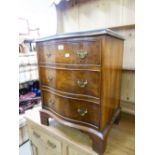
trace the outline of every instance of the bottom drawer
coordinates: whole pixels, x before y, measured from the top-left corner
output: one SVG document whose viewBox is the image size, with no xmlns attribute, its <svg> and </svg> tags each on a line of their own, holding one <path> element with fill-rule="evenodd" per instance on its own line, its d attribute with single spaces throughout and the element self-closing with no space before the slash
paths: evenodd
<svg viewBox="0 0 155 155">
<path fill-rule="evenodd" d="M 52 112 L 53 112 L 63 119 L 69 120 L 69 121 L 81 124 L 95 128 L 99 128 L 100 112 L 100 106 L 97 104 L 89 103 L 91 102 L 76 99 L 65 97 L 55 93 L 47 89 L 42 89 L 42 96 L 43 108 L 47 109 Z"/>
<path fill-rule="evenodd" d="M 37 146 L 43 148 L 41 147 L 46 148 L 43 150 L 47 151 L 43 154 L 46 155 L 61 155 L 62 153 L 62 146 L 61 142 L 55 139 L 54 137 L 50 136 L 49 136 L 42 131 L 32 127 L 30 127 L 29 130 L 29 137 L 33 144 L 35 144 Z"/>
</svg>

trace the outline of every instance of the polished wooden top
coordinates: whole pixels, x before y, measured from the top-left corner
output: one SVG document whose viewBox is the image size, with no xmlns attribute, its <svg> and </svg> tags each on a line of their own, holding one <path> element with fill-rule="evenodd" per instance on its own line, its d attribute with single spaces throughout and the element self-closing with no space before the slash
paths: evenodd
<svg viewBox="0 0 155 155">
<path fill-rule="evenodd" d="M 119 39 L 124 40 L 124 38 L 120 35 L 119 35 L 113 31 L 109 29 L 99 29 L 95 30 L 83 31 L 75 32 L 65 33 L 53 35 L 54 36 L 43 37 L 45 38 L 36 39 L 35 42 L 39 42 L 51 40 L 62 39 L 68 38 L 79 37 L 85 37 L 94 36 L 107 35 L 112 36 Z"/>
</svg>

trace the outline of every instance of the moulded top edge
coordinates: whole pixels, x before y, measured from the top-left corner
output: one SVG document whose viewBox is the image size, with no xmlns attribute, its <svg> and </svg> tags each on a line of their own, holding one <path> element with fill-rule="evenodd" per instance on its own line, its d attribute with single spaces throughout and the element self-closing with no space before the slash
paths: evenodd
<svg viewBox="0 0 155 155">
<path fill-rule="evenodd" d="M 124 38 L 120 35 L 113 31 L 109 29 L 100 29 L 96 30 L 85 31 L 73 32 L 65 33 L 57 34 L 55 35 L 42 38 L 36 39 L 35 42 L 39 42 L 51 40 L 58 39 L 70 38 L 79 37 L 87 37 L 96 36 L 105 35 L 109 35 L 119 39 L 124 40 Z"/>
</svg>

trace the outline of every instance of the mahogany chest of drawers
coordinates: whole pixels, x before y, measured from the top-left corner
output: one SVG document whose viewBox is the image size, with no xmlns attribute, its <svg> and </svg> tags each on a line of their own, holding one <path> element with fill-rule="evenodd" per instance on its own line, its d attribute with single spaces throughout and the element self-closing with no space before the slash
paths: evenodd
<svg viewBox="0 0 155 155">
<path fill-rule="evenodd" d="M 40 39 L 36 41 L 38 57 L 39 74 L 42 100 L 42 109 L 40 112 L 41 120 L 42 124 L 48 125 L 48 118 L 52 117 L 61 123 L 78 129 L 88 134 L 92 139 L 92 146 L 95 151 L 100 154 L 103 154 L 106 146 L 107 137 L 111 126 L 114 122 L 118 123 L 120 114 L 120 94 L 121 74 L 123 55 L 123 38 L 117 34 L 107 29 L 103 29 L 101 30 L 62 34 Z"/>
</svg>

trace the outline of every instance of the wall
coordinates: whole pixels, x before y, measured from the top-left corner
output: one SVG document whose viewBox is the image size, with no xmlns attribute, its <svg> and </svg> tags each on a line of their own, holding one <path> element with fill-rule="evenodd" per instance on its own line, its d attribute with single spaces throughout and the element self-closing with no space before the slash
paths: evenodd
<svg viewBox="0 0 155 155">
<path fill-rule="evenodd" d="M 68 2 L 61 2 L 57 7 L 57 11 L 62 13 L 61 16 L 61 20 L 58 24 L 62 25 L 58 27 L 58 32 L 66 32 L 79 31 L 95 29 L 104 28 L 114 27 L 118 26 L 131 25 L 135 23 L 134 20 L 134 13 L 135 9 L 134 4 L 134 0 L 72 0 Z"/>
<path fill-rule="evenodd" d="M 43 37 L 55 34 L 56 33 L 57 21 L 56 10 L 54 6 L 51 6 L 51 1 L 49 0 L 20 0 L 19 3 L 19 13 L 20 17 L 21 17 L 28 20 L 28 25 L 30 29 L 34 29 L 39 28 L 39 31 L 40 37 Z M 30 35 L 29 38 L 36 38 L 36 35 L 33 35 L 31 30 L 31 34 L 28 35 Z"/>
<path fill-rule="evenodd" d="M 122 84 L 121 99 L 122 109 L 127 112 L 134 114 L 135 91 L 135 35 L 135 1 L 133 0 L 72 0 L 68 2 L 62 1 L 57 7 L 57 15 L 58 19 L 57 26 L 57 33 L 67 32 L 80 31 L 96 29 L 105 28 L 110 28 L 120 34 L 125 38 L 124 46 L 123 67 Z"/>
<path fill-rule="evenodd" d="M 124 45 L 124 49 L 123 64 L 123 69 L 128 70 L 126 69 L 130 70 L 134 70 L 135 68 L 135 26 L 131 25 L 131 26 L 120 27 L 116 28 L 110 28 L 114 31 L 121 35 L 125 38 Z"/>
</svg>

